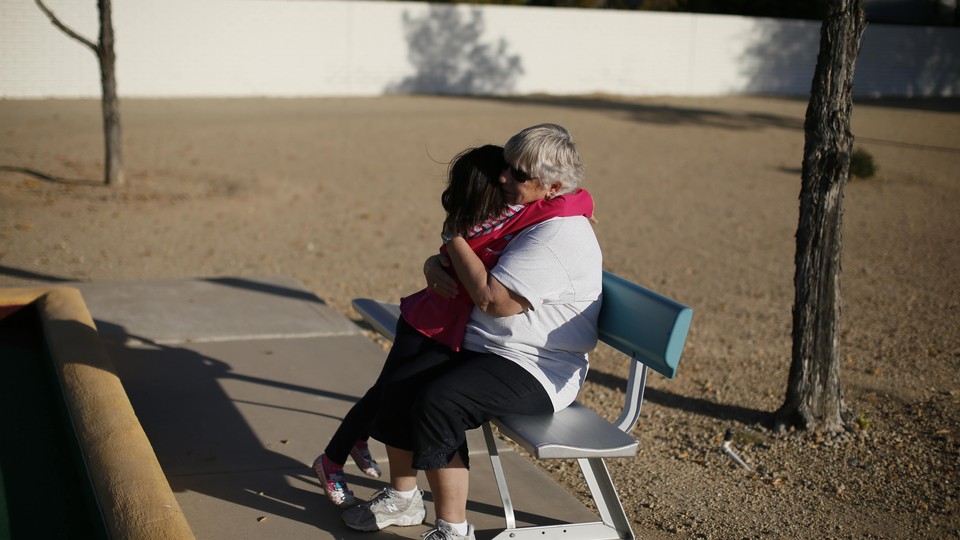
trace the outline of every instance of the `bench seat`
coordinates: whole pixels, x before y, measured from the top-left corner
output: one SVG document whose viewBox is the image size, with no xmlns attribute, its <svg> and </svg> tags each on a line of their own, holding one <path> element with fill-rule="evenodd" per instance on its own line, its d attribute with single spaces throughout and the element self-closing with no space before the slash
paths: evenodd
<svg viewBox="0 0 960 540">
<path fill-rule="evenodd" d="M 493 421 L 502 433 L 517 443 L 536 459 L 574 459 L 587 457 L 598 458 L 621 457 L 632 457 L 636 455 L 639 443 L 636 439 L 625 433 L 587 407 L 579 403 L 575 403 L 570 406 L 551 415 L 513 415 L 500 418 Z"/>
</svg>

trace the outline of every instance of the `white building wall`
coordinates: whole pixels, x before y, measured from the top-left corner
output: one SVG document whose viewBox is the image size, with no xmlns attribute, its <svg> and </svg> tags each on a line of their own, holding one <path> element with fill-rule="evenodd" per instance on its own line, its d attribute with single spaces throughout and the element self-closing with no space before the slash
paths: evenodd
<svg viewBox="0 0 960 540">
<path fill-rule="evenodd" d="M 752 94 L 807 95 L 820 42 L 818 22 L 689 14 L 498 6 L 444 6 L 421 3 L 295 0 L 114 0 L 118 87 L 122 97 L 321 96 L 374 96 L 404 88 L 401 84 L 415 79 L 419 90 L 438 93 L 462 92 L 464 87 L 442 82 L 451 67 L 434 58 L 436 74 L 412 65 L 406 23 L 430 19 L 438 34 L 466 35 L 462 28 L 451 29 L 451 8 L 462 26 L 470 23 L 475 9 L 483 28 L 474 48 L 500 60 L 516 57 L 523 71 L 507 76 L 493 88 L 466 92 L 573 95 L 599 93 L 627 95 L 701 95 Z M 31 0 L 0 0 L 0 97 L 99 97 L 99 73 L 94 53 L 54 28 Z M 875 96 L 955 96 L 960 94 L 960 29 L 871 25 L 866 32 L 857 68 L 856 94 Z M 93 41 L 98 36 L 97 10 L 94 0 L 45 0 L 66 24 Z M 490 75 L 464 58 L 452 63 L 482 79 Z"/>
</svg>

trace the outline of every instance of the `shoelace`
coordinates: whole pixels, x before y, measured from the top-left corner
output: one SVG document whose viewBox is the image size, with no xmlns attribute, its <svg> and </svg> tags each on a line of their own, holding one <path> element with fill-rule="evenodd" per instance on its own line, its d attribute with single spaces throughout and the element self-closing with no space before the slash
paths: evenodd
<svg viewBox="0 0 960 540">
<path fill-rule="evenodd" d="M 373 498 L 362 504 L 368 508 L 372 506 L 378 502 L 388 497 L 389 495 L 387 489 L 383 489 L 375 494 Z"/>
<path fill-rule="evenodd" d="M 433 539 L 440 540 L 446 537 L 440 533 L 442 532 L 438 526 L 434 528 L 429 530 L 421 534 L 421 538 L 425 540 L 435 540 Z"/>
<path fill-rule="evenodd" d="M 447 529 L 441 528 L 438 524 L 435 527 L 421 534 L 421 537 L 425 540 L 446 540 L 452 537 L 463 537 L 451 529 Z"/>
</svg>

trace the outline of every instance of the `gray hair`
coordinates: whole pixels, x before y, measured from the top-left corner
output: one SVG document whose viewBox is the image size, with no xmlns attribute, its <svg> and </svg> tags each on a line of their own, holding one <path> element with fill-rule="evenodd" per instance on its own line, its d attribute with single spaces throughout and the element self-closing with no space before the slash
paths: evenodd
<svg viewBox="0 0 960 540">
<path fill-rule="evenodd" d="M 571 135 L 565 128 L 556 124 L 546 123 L 526 128 L 510 138 L 504 147 L 504 155 L 508 163 L 524 170 L 543 187 L 549 187 L 557 182 L 561 185 L 557 195 L 572 193 L 578 189 L 583 180 L 583 166 Z"/>
</svg>

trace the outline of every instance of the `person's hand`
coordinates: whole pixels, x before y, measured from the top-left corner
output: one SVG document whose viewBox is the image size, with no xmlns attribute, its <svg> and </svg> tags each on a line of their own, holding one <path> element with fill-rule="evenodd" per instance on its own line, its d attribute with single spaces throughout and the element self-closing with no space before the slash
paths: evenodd
<svg viewBox="0 0 960 540">
<path fill-rule="evenodd" d="M 443 268 L 451 266 L 449 258 L 445 255 L 438 254 L 430 257 L 425 261 L 423 270 L 427 286 L 441 297 L 451 299 L 457 295 L 458 290 L 457 281 Z"/>
</svg>

